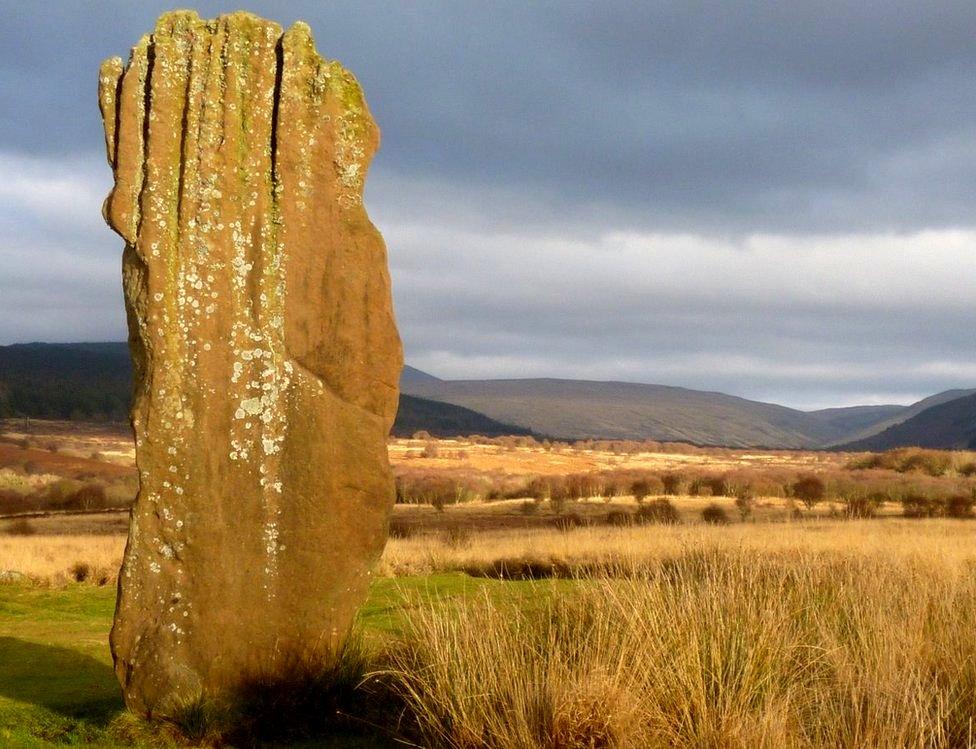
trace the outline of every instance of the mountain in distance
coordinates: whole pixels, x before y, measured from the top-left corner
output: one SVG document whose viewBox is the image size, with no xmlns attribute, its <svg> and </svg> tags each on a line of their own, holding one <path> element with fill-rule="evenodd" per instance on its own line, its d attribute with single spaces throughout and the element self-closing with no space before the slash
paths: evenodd
<svg viewBox="0 0 976 749">
<path fill-rule="evenodd" d="M 435 386 L 444 381 L 428 373 L 405 364 L 402 371 L 400 381 L 400 388 L 402 392 L 409 392 L 414 388 L 418 388 L 426 386 Z"/>
<path fill-rule="evenodd" d="M 560 438 L 650 439 L 738 447 L 814 448 L 840 441 L 854 430 L 863 430 L 878 421 L 895 417 L 905 406 L 866 406 L 809 412 L 719 393 L 669 386 L 632 383 L 554 379 L 466 380 L 445 380 L 410 377 L 403 382 L 404 392 L 473 409 L 492 418 Z"/>
<path fill-rule="evenodd" d="M 424 377 L 407 376 L 402 385 L 404 392 L 471 408 L 490 417 L 564 439 L 590 438 L 649 439 L 735 447 L 810 448 L 848 449 L 850 442 L 867 438 L 921 414 L 931 408 L 976 393 L 976 389 L 943 391 L 911 405 L 870 405 L 804 411 L 723 394 L 661 385 L 553 379 L 471 380 L 442 380 L 422 373 Z M 958 446 L 962 440 L 945 435 L 926 438 L 916 434 L 912 439 L 934 446 Z"/>
<path fill-rule="evenodd" d="M 126 342 L 57 344 L 37 343 L 0 346 L 0 417 L 27 416 L 36 418 L 121 421 L 127 419 L 132 387 L 131 360 Z M 477 434 L 488 436 L 528 434 L 527 429 L 495 420 L 466 408 L 402 394 L 393 431 L 396 436 L 408 436 L 418 431 L 425 431 L 440 437 Z M 420 381 L 437 379 L 407 366 L 403 377 Z"/>
<path fill-rule="evenodd" d="M 841 449 L 856 451 L 882 451 L 899 447 L 913 446 L 927 448 L 956 449 L 976 449 L 976 393 L 969 391 L 948 391 L 970 393 L 961 397 L 945 401 L 940 399 L 941 394 L 925 400 L 935 400 L 935 404 L 915 413 L 900 423 L 889 426 L 877 434 L 844 444 Z"/>
<path fill-rule="evenodd" d="M 843 441 L 845 444 L 865 440 L 921 414 L 931 408 L 960 399 L 967 396 L 976 394 L 976 389 L 954 389 L 938 393 L 918 401 L 889 416 L 859 430 L 855 430 Z"/>
<path fill-rule="evenodd" d="M 976 390 L 945 391 L 908 406 L 888 405 L 824 409 L 809 412 L 724 394 L 662 385 L 556 379 L 444 380 L 407 365 L 401 376 L 401 403 L 393 433 L 402 436 L 425 430 L 436 436 L 526 434 L 563 439 L 591 438 L 678 441 L 702 445 L 809 449 L 833 447 L 844 449 L 908 421 L 913 431 L 896 431 L 885 439 L 935 446 L 967 445 L 965 414 L 953 421 L 963 398 Z M 131 366 L 126 343 L 92 344 L 24 344 L 0 347 L 0 416 L 28 415 L 42 418 L 123 419 L 127 413 L 131 389 Z M 932 417 L 929 410 L 948 403 L 956 404 Z M 932 429 L 932 436 L 920 433 L 919 429 Z"/>
<path fill-rule="evenodd" d="M 512 435 L 530 435 L 532 430 L 492 419 L 474 410 L 440 401 L 421 398 L 406 394 L 412 388 L 435 385 L 444 381 L 409 365 L 404 365 L 400 381 L 401 392 L 398 416 L 392 432 L 397 436 L 406 437 L 420 431 L 426 431 L 436 437 L 476 434 L 489 437 Z"/>
<path fill-rule="evenodd" d="M 870 433 L 881 423 L 897 423 L 900 417 L 909 407 L 901 405 L 872 405 L 868 406 L 840 407 L 817 410 L 808 413 L 824 422 L 837 431 L 846 434 L 851 434 L 863 432 Z"/>
<path fill-rule="evenodd" d="M 401 392 L 399 403 L 399 408 L 392 432 L 396 437 L 409 437 L 418 432 L 425 431 L 435 437 L 446 437 L 478 435 L 489 437 L 516 435 L 530 435 L 531 431 L 525 428 L 497 421 L 473 410 L 447 403 L 416 397 Z"/>
<path fill-rule="evenodd" d="M 32 343 L 0 346 L 0 417 L 21 415 L 39 418 L 123 420 L 127 417 L 132 388 L 132 372 L 128 346 L 124 343 L 94 343 L 60 344 Z"/>
</svg>

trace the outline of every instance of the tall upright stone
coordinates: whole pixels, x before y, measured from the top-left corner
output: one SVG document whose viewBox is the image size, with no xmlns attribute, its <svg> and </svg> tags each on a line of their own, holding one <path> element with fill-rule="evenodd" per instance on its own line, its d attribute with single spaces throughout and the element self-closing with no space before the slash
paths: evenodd
<svg viewBox="0 0 976 749">
<path fill-rule="evenodd" d="M 295 660 L 323 657 L 340 643 L 364 597 L 370 566 L 382 552 L 393 495 L 385 442 L 395 414 L 402 354 L 393 315 L 385 246 L 361 204 L 364 179 L 379 136 L 357 83 L 338 63 L 321 59 L 305 23 L 288 29 L 243 12 L 204 21 L 190 11 L 162 15 L 153 33 L 138 41 L 127 64 L 113 57 L 100 70 L 99 98 L 115 185 L 103 208 L 107 222 L 124 238 L 123 281 L 136 383 L 132 413 L 140 488 L 132 515 L 110 645 L 128 706 L 143 714 L 165 714 L 192 700 L 232 690 L 246 678 L 271 676 Z"/>
</svg>

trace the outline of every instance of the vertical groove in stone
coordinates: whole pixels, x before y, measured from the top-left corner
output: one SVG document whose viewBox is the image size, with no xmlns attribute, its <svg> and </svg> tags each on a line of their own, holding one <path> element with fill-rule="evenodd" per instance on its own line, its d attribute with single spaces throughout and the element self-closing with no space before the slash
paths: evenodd
<svg viewBox="0 0 976 749">
<path fill-rule="evenodd" d="M 99 82 L 98 95 L 100 111 L 104 124 L 107 160 L 110 166 L 115 169 L 115 155 L 117 146 L 118 128 L 118 100 L 120 93 L 120 85 L 124 66 L 120 57 L 113 57 L 104 61 L 99 72 Z"/>
<path fill-rule="evenodd" d="M 340 642 L 365 591 L 369 567 L 382 548 L 393 492 L 384 443 L 394 416 L 402 355 L 393 317 L 384 245 L 362 207 L 363 179 L 379 137 L 353 76 L 317 54 L 308 27 L 299 23 L 283 35 L 278 25 L 241 12 L 206 21 L 186 10 L 162 15 L 152 35 L 139 40 L 124 70 L 120 60 L 105 61 L 99 74 L 99 99 L 116 186 L 106 202 L 105 217 L 125 240 L 123 279 L 136 379 L 133 413 L 140 487 L 132 517 L 112 638 L 116 666 L 128 704 L 142 713 L 165 713 L 181 701 L 232 688 L 248 675 L 271 675 L 289 659 L 320 656 Z"/>
</svg>

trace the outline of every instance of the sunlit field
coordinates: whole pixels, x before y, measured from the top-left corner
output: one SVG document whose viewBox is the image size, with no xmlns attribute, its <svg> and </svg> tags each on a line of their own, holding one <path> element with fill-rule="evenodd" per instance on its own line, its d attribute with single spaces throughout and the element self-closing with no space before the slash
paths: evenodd
<svg viewBox="0 0 976 749">
<path fill-rule="evenodd" d="M 976 747 L 976 575 L 976 521 L 972 520 L 973 455 L 912 450 L 882 455 L 725 450 L 641 443 L 545 444 L 521 440 L 437 440 L 424 436 L 390 442 L 399 499 L 370 594 L 348 651 L 308 684 L 295 705 L 321 705 L 313 726 L 285 716 L 287 706 L 246 703 L 259 717 L 246 730 L 313 746 L 525 747 Z M 0 740 L 21 747 L 87 740 L 101 746 L 227 744 L 240 730 L 240 705 L 201 705 L 173 724 L 146 726 L 124 716 L 105 645 L 124 534 L 131 459 L 123 435 L 93 428 L 91 436 L 59 427 L 42 437 L 8 433 L 1 471 L 17 511 L 0 520 L 0 682 L 0 707 Z M 75 507 L 80 490 L 96 507 Z M 25 661 L 44 678 L 27 679 Z"/>
</svg>

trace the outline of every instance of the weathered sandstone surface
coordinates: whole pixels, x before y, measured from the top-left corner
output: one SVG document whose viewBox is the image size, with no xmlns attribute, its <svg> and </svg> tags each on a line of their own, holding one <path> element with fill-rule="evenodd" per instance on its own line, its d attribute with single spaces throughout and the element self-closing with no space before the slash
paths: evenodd
<svg viewBox="0 0 976 749">
<path fill-rule="evenodd" d="M 365 593 L 369 571 L 384 543 L 393 490 L 385 442 L 395 414 L 402 354 L 393 316 L 385 246 L 362 206 L 363 181 L 379 137 L 358 84 L 340 65 L 318 56 L 308 27 L 300 23 L 283 33 L 279 25 L 242 12 L 204 21 L 190 11 L 162 15 L 154 31 L 136 44 L 127 65 L 113 57 L 100 70 L 99 98 L 115 185 L 103 209 L 108 222 L 125 240 L 122 273 L 137 386 L 132 414 L 141 486 L 132 517 L 111 644 L 128 705 L 143 714 L 164 714 L 203 696 L 230 690 L 248 678 L 271 676 L 298 660 L 322 658 L 342 640 Z"/>
</svg>

